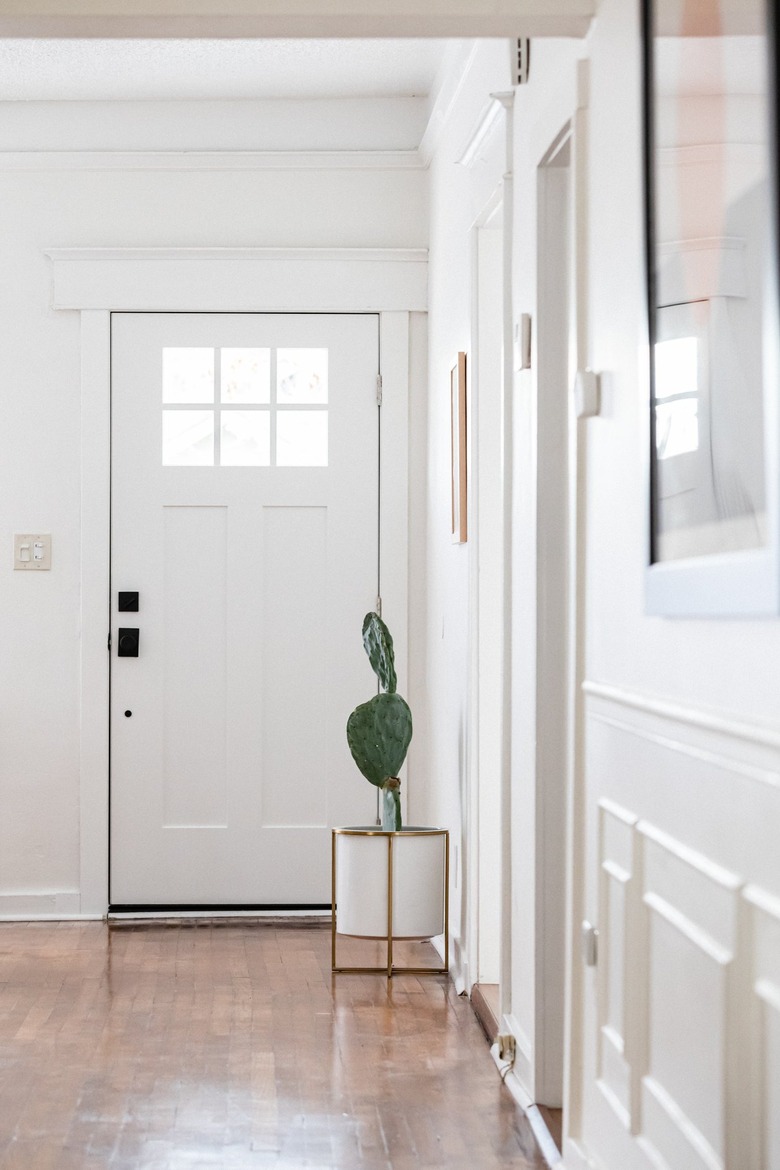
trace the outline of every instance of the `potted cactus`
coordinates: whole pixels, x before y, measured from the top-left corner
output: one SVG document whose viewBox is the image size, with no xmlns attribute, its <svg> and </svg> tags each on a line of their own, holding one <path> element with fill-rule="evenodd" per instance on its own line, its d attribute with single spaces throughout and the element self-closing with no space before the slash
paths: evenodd
<svg viewBox="0 0 780 1170">
<path fill-rule="evenodd" d="M 347 723 L 347 741 L 355 763 L 369 782 L 381 791 L 381 825 L 343 827 L 333 829 L 333 971 L 375 971 L 381 968 L 339 968 L 336 958 L 336 934 L 386 940 L 388 961 L 381 969 L 390 975 L 401 969 L 393 965 L 392 948 L 393 939 L 422 939 L 444 934 L 444 955 L 448 948 L 447 884 L 449 847 L 447 830 L 402 825 L 399 774 L 412 738 L 412 718 L 408 703 L 398 694 L 392 635 L 378 614 L 368 613 L 362 625 L 363 645 L 379 681 L 379 692 L 352 712 Z M 425 969 L 429 974 L 446 972 L 445 967 Z"/>
<path fill-rule="evenodd" d="M 392 635 L 378 613 L 371 612 L 365 616 L 362 629 L 363 645 L 379 682 L 380 692 L 354 710 L 347 721 L 347 740 L 355 763 L 369 782 L 381 789 L 382 828 L 387 831 L 400 831 L 402 827 L 399 772 L 404 762 L 413 733 L 411 711 L 405 700 L 398 694 Z"/>
</svg>

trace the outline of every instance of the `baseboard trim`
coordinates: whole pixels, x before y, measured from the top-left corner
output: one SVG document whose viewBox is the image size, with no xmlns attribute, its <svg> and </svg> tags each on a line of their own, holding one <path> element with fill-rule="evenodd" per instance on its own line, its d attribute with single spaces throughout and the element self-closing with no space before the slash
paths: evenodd
<svg viewBox="0 0 780 1170">
<path fill-rule="evenodd" d="M 474 984 L 471 991 L 471 1004 L 488 1041 L 491 1045 L 495 1042 L 499 1032 L 498 1017 L 493 1006 L 483 990 L 483 985 Z"/>
<path fill-rule="evenodd" d="M 538 1105 L 533 1102 L 509 1063 L 500 1058 L 498 1044 L 491 1046 L 491 1055 L 505 1085 L 515 1101 L 519 1105 L 528 1121 L 547 1167 L 560 1167 L 562 1163 L 562 1156 L 552 1136 Z"/>
<path fill-rule="evenodd" d="M 50 891 L 21 891 L 0 893 L 0 920 L 23 920 L 94 919 L 100 919 L 102 915 L 86 915 L 81 912 L 81 898 L 79 890 L 54 890 Z"/>
</svg>

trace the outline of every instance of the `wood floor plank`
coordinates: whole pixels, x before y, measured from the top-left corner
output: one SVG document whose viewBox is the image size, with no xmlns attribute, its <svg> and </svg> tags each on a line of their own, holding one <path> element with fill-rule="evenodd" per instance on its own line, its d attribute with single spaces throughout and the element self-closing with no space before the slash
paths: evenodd
<svg viewBox="0 0 780 1170">
<path fill-rule="evenodd" d="M 497 1076 L 471 1008 L 444 977 L 330 975 L 330 933 L 319 926 L 216 920 L 111 926 L 101 923 L 0 923 L 0 1170 L 304 1170 L 435 1170 L 537 1170 L 544 1165 L 528 1126 Z M 380 965 L 383 947 L 345 938 L 341 962 Z M 427 943 L 398 945 L 397 963 L 436 966 L 439 958 Z"/>
</svg>

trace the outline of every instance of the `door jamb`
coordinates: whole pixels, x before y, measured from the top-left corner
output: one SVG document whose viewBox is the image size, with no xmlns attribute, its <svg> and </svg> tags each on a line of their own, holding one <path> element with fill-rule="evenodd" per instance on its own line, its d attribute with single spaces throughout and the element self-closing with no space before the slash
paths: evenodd
<svg viewBox="0 0 780 1170">
<path fill-rule="evenodd" d="M 109 659 L 107 639 L 110 623 L 110 311 L 125 309 L 127 261 L 133 259 L 131 248 L 124 255 L 108 249 L 100 279 L 101 297 L 84 286 L 75 298 L 68 284 L 69 267 L 79 262 L 76 253 L 57 253 L 70 304 L 57 297 L 57 263 L 54 276 L 54 305 L 80 310 L 81 380 L 81 453 L 80 670 L 79 687 L 80 725 L 80 917 L 104 918 L 108 905 L 109 811 Z M 329 262 L 337 264 L 342 308 L 331 304 L 325 309 L 301 305 L 299 312 L 357 313 L 379 312 L 380 366 L 383 381 L 382 442 L 394 456 L 380 461 L 381 498 L 400 502 L 393 525 L 383 520 L 380 530 L 383 571 L 383 600 L 393 616 L 394 640 L 399 650 L 400 684 L 406 687 L 408 666 L 408 498 L 409 312 L 428 308 L 415 271 L 404 277 L 399 270 L 411 263 L 418 272 L 428 255 L 410 250 L 402 256 L 371 250 L 371 271 L 366 281 L 366 265 L 351 248 L 343 259 L 336 248 L 326 257 L 314 255 L 318 273 L 326 282 Z M 258 249 L 259 278 L 256 288 L 268 288 L 252 310 L 240 303 L 234 311 L 272 312 L 273 279 L 269 281 Z M 159 282 L 152 285 L 156 302 L 149 311 L 180 311 L 178 280 L 171 280 L 169 305 L 159 303 L 166 295 Z M 223 278 L 226 256 L 213 249 Z M 215 310 L 205 303 L 199 311 L 231 311 L 223 303 Z M 248 269 L 246 255 L 240 261 L 243 277 Z M 298 265 L 306 258 L 301 249 L 293 261 Z M 280 257 L 274 257 L 272 268 L 276 277 Z M 174 248 L 165 257 L 180 259 Z M 388 311 L 376 307 L 383 303 L 392 306 Z M 355 279 L 343 281 L 352 269 Z M 93 261 L 98 250 L 88 250 Z M 209 265 L 201 253 L 200 264 Z"/>
</svg>

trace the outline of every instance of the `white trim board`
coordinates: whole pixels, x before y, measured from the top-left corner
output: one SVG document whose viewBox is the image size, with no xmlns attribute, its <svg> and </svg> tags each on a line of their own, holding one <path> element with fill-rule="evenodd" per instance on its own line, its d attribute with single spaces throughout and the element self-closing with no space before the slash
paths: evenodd
<svg viewBox="0 0 780 1170">
<path fill-rule="evenodd" d="M 382 442 L 400 456 L 383 467 L 383 490 L 396 495 L 408 491 L 409 310 L 426 308 L 427 252 L 415 250 L 351 249 L 86 249 L 49 249 L 53 269 L 54 307 L 81 310 L 81 529 L 80 814 L 80 892 L 67 892 L 67 904 L 51 903 L 53 895 L 8 908 L 8 914 L 20 917 L 104 917 L 108 906 L 108 886 L 109 660 L 105 645 L 109 626 L 110 498 L 110 310 L 133 307 L 141 311 L 300 311 L 358 312 L 379 311 L 383 399 Z M 407 621 L 408 567 L 406 557 L 390 553 L 394 538 L 406 550 L 406 534 L 384 533 L 383 594 L 400 616 L 397 641 L 403 649 Z M 131 306 L 123 302 L 129 286 L 139 301 Z M 184 280 L 198 284 L 182 302 Z M 317 303 L 316 294 L 328 288 L 328 305 Z M 280 286 L 293 303 L 279 305 Z M 0 899 L 0 918 L 6 916 Z"/>
<path fill-rule="evenodd" d="M 588 698 L 601 700 L 617 706 L 630 709 L 668 721 L 688 726 L 729 738 L 743 741 L 775 750 L 780 749 L 780 729 L 766 724 L 746 722 L 725 713 L 697 708 L 622 686 L 612 685 L 586 679 L 581 688 Z"/>
<path fill-rule="evenodd" d="M 333 150 L 329 151 L 241 150 L 210 151 L 140 150 L 61 150 L 0 151 L 0 172 L 119 171 L 210 171 L 319 170 L 362 170 L 399 171 L 427 169 L 428 163 L 417 149 L 404 150 Z"/>
<path fill-rule="evenodd" d="M 47 37 L 356 37 L 491 37 L 586 36 L 595 12 L 595 0 L 465 0 L 427 0 L 426 5 L 410 5 L 402 0 L 358 0 L 346 6 L 333 0 L 300 0 L 293 9 L 283 0 L 263 0 L 248 7 L 242 0 L 183 0 L 150 6 L 141 0 L 95 0 L 91 3 L 63 0 L 33 0 L 0 17 L 0 35 Z"/>
<path fill-rule="evenodd" d="M 79 918 L 84 916 L 81 911 L 79 890 L 53 890 L 51 891 L 17 892 L 11 891 L 0 894 L 0 921 L 22 921 L 42 919 Z"/>
<path fill-rule="evenodd" d="M 45 249 L 52 266 L 52 309 L 148 311 L 311 312 L 427 311 L 427 250 L 418 249 L 183 248 L 179 249 L 129 248 Z"/>
</svg>

